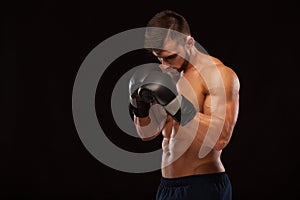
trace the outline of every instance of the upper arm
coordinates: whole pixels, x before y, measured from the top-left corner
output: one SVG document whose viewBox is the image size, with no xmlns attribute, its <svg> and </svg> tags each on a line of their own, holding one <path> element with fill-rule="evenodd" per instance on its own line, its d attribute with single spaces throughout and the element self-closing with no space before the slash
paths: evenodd
<svg viewBox="0 0 300 200">
<path fill-rule="evenodd" d="M 225 111 L 226 114 L 224 120 L 224 124 L 218 141 L 215 147 L 218 151 L 219 150 L 223 149 L 228 143 L 232 135 L 234 127 L 236 123 L 238 115 L 239 107 L 239 95 L 240 85 L 239 80 L 236 74 L 233 70 L 229 68 L 225 68 L 221 73 L 223 78 L 223 82 L 226 96 Z"/>
<path fill-rule="evenodd" d="M 239 80 L 236 74 L 230 69 L 230 70 L 227 74 L 224 81 L 226 94 L 226 120 L 230 122 L 231 126 L 234 126 L 237 120 L 239 105 L 239 93 L 240 85 Z"/>
</svg>

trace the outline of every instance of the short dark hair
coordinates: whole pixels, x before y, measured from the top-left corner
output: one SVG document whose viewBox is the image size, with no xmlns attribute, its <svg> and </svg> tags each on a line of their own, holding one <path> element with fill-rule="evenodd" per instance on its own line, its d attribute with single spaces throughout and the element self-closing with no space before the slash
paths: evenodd
<svg viewBox="0 0 300 200">
<path fill-rule="evenodd" d="M 153 45 L 157 47 L 162 47 L 164 43 L 164 41 L 167 36 L 167 32 L 163 30 L 155 29 L 155 27 L 159 28 L 175 30 L 170 32 L 168 36 L 172 39 L 177 39 L 180 34 L 176 34 L 176 32 L 182 33 L 182 34 L 186 35 L 190 35 L 190 28 L 188 23 L 184 17 L 178 13 L 174 11 L 170 10 L 165 10 L 156 14 L 151 18 L 147 24 L 146 32 L 145 37 L 145 46 Z M 154 49 L 147 49 L 151 51 Z"/>
</svg>

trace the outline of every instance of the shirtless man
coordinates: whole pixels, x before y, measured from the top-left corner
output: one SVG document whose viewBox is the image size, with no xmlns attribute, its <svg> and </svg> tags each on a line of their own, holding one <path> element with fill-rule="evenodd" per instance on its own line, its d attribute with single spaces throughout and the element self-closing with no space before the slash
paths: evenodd
<svg viewBox="0 0 300 200">
<path fill-rule="evenodd" d="M 162 133 L 163 137 L 162 147 L 163 151 L 162 160 L 162 178 L 156 194 L 157 200 L 193 199 L 228 200 L 232 199 L 232 192 L 230 180 L 221 161 L 221 155 L 222 151 L 230 141 L 237 120 L 239 105 L 239 79 L 233 70 L 226 66 L 219 60 L 202 52 L 196 48 L 194 40 L 190 33 L 189 25 L 181 15 L 169 10 L 158 12 L 148 23 L 148 30 L 145 35 L 145 46 L 158 58 L 161 63 L 158 67 L 148 67 L 137 71 L 130 80 L 130 112 L 134 120 L 138 133 L 143 140 L 150 140 Z M 154 27 L 166 29 L 165 34 L 158 34 Z M 177 32 L 181 33 L 176 36 Z"/>
</svg>

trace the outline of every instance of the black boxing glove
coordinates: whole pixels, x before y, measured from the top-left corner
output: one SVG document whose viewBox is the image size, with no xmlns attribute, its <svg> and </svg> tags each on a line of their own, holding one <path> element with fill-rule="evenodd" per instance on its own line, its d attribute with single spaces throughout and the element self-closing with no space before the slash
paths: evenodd
<svg viewBox="0 0 300 200">
<path fill-rule="evenodd" d="M 138 93 L 144 102 L 150 102 L 154 100 L 159 104 L 163 106 L 168 114 L 172 116 L 174 120 L 181 124 L 183 126 L 193 119 L 197 112 L 192 103 L 182 95 L 178 93 L 176 86 L 172 80 L 170 76 L 162 72 L 154 71 L 146 77 L 144 81 L 143 80 L 143 85 L 139 88 Z"/>
<path fill-rule="evenodd" d="M 150 103 L 142 101 L 140 97 L 138 96 L 133 97 L 131 98 L 135 98 L 135 104 L 129 103 L 129 113 L 132 120 L 134 119 L 134 115 L 141 118 L 149 116 Z"/>
<path fill-rule="evenodd" d="M 129 101 L 130 99 L 129 108 L 129 113 L 131 118 L 134 119 L 134 115 L 137 117 L 147 117 L 149 114 L 150 104 L 149 100 L 148 102 L 143 101 L 143 100 L 138 93 L 139 86 L 140 87 L 143 83 L 143 82 L 148 75 L 153 71 L 157 71 L 161 72 L 161 70 L 157 64 L 148 64 L 141 67 L 135 71 L 131 78 L 129 82 Z"/>
</svg>

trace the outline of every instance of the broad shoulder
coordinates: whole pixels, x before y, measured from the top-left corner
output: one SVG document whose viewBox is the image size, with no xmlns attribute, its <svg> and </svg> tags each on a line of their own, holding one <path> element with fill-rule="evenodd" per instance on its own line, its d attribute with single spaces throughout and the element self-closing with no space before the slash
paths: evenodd
<svg viewBox="0 0 300 200">
<path fill-rule="evenodd" d="M 238 90 L 240 89 L 240 84 L 239 79 L 237 75 L 233 69 L 227 66 L 223 65 L 223 66 L 218 67 L 219 70 L 223 80 L 223 82 L 226 88 L 239 91 Z"/>
<path fill-rule="evenodd" d="M 226 87 L 224 88 L 239 90 L 240 85 L 238 76 L 237 75 L 233 69 L 228 66 L 227 66 L 221 61 L 217 58 L 209 55 L 201 54 L 197 57 L 197 66 L 192 67 L 188 72 L 184 73 L 184 77 L 196 88 L 202 88 L 201 90 L 205 93 L 206 91 L 207 93 L 209 89 L 217 87 L 220 83 L 219 78 L 221 78 L 224 86 Z"/>
<path fill-rule="evenodd" d="M 240 86 L 239 79 L 236 73 L 231 67 L 227 66 L 222 62 L 218 59 L 214 57 L 210 56 L 211 60 L 212 60 L 212 64 L 216 66 L 218 70 L 219 71 L 225 85 L 225 86 L 229 86 L 230 88 L 235 87 L 233 88 L 239 89 Z"/>
</svg>

